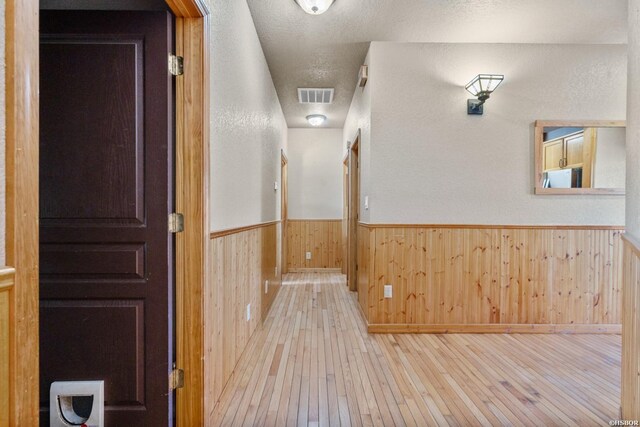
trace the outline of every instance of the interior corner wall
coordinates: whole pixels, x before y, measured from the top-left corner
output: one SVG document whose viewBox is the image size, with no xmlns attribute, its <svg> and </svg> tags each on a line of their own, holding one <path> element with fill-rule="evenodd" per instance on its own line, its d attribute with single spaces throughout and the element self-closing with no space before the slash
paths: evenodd
<svg viewBox="0 0 640 427">
<path fill-rule="evenodd" d="M 370 64 L 372 53 L 370 49 L 365 59 L 364 64 L 369 66 L 369 78 L 364 88 L 356 87 L 343 130 L 343 155 L 348 154 L 347 144 L 353 144 L 359 131 L 360 133 L 359 151 L 360 171 L 360 193 L 362 196 L 360 202 L 360 221 L 365 223 L 370 222 L 370 213 L 369 209 L 365 209 L 364 202 L 364 195 L 370 194 L 373 178 L 371 168 L 372 113 L 372 95 L 376 81 L 376 75 Z"/>
<path fill-rule="evenodd" d="M 533 126 L 535 120 L 607 119 L 620 120 L 626 117 L 627 55 L 625 45 L 449 44 L 435 44 L 372 42 L 369 55 L 372 94 L 355 95 L 350 115 L 365 121 L 369 112 L 357 113 L 370 101 L 369 165 L 363 165 L 363 197 L 369 195 L 370 223 L 446 224 L 583 225 L 624 225 L 625 201 L 621 196 L 534 196 L 534 159 Z M 487 102 L 483 116 L 471 116 L 466 114 L 466 101 L 470 96 L 463 86 L 478 73 L 503 73 L 506 79 Z M 637 233 L 640 210 L 637 199 L 628 209 L 630 230 Z M 639 168 L 629 168 L 629 191 L 638 194 Z M 637 162 L 638 150 L 629 146 Z"/>
<path fill-rule="evenodd" d="M 629 5 L 628 77 L 627 122 L 627 132 L 626 153 L 627 157 L 626 198 L 626 233 L 634 237 L 636 241 L 640 240 L 640 1 L 630 0 Z"/>
<path fill-rule="evenodd" d="M 288 190 L 288 215 L 290 219 L 342 219 L 342 194 L 343 190 L 342 167 L 343 154 L 342 129 L 293 128 L 288 131 L 288 171 L 289 175 Z"/>
<path fill-rule="evenodd" d="M 211 78 L 210 213 L 210 230 L 215 231 L 273 221 L 280 219 L 280 192 L 274 190 L 274 183 L 280 181 L 280 150 L 286 146 L 287 127 L 271 76 L 246 0 L 211 1 L 209 3 L 211 11 Z"/>
<path fill-rule="evenodd" d="M 246 0 L 210 1 L 211 78 L 210 159 L 210 238 L 207 249 L 207 270 L 204 294 L 204 357 L 205 415 L 210 416 L 254 332 L 261 326 L 281 285 L 279 257 L 281 243 L 280 218 L 281 192 L 273 187 L 281 178 L 281 150 L 287 146 L 287 126 Z M 205 425 L 213 422 L 208 418 Z"/>
</svg>

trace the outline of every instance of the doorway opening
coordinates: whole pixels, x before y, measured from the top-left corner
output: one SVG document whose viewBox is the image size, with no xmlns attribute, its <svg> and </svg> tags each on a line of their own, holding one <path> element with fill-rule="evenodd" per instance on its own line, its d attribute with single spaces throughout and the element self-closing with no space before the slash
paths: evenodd
<svg viewBox="0 0 640 427">
<path fill-rule="evenodd" d="M 281 274 L 285 274 L 288 273 L 288 264 L 287 239 L 288 217 L 288 160 L 282 149 L 281 152 Z"/>
<path fill-rule="evenodd" d="M 359 153 L 360 132 L 358 132 L 349 152 L 349 168 L 348 172 L 349 178 L 349 186 L 348 239 L 348 258 L 347 283 L 351 291 L 358 291 L 357 277 L 358 273 L 358 263 L 357 250 L 358 246 L 357 235 L 358 224 L 360 219 L 360 176 Z"/>
</svg>

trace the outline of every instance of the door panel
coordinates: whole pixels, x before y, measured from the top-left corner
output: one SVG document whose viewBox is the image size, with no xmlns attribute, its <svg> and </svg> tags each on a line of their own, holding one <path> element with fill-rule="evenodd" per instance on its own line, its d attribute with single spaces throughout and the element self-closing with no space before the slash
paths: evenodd
<svg viewBox="0 0 640 427">
<path fill-rule="evenodd" d="M 561 161 L 564 157 L 564 144 L 562 139 L 552 142 L 545 143 L 543 146 L 544 152 L 544 171 L 550 170 L 561 169 Z"/>
<path fill-rule="evenodd" d="M 578 136 L 566 139 L 566 159 L 567 167 L 582 166 L 583 160 L 583 151 L 584 139 L 583 135 Z"/>
<path fill-rule="evenodd" d="M 105 419 L 107 425 L 169 425 L 172 405 L 168 382 L 172 359 L 173 277 L 173 239 L 167 229 L 167 216 L 173 209 L 172 179 L 173 175 L 173 82 L 167 70 L 167 56 L 172 48 L 173 17 L 165 12 L 41 11 L 40 118 L 40 288 L 41 414 L 43 426 L 48 424 L 49 386 L 55 380 L 105 380 Z"/>
</svg>

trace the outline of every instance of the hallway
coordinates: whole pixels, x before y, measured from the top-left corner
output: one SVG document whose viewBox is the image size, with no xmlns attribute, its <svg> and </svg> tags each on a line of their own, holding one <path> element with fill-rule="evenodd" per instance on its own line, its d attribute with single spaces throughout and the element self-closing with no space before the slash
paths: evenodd
<svg viewBox="0 0 640 427">
<path fill-rule="evenodd" d="M 621 339 L 619 335 L 410 335 L 368 335 L 355 298 L 346 288 L 344 276 L 337 274 L 298 274 L 285 275 L 283 286 L 263 327 L 258 329 L 247 346 L 210 420 L 213 425 L 377 425 L 385 426 L 423 425 L 607 425 L 611 419 L 617 419 L 619 410 Z"/>
</svg>

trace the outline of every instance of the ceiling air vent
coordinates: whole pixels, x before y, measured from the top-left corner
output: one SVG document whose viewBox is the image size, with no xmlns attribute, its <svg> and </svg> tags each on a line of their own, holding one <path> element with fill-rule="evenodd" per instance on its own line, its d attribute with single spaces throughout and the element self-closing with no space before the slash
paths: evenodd
<svg viewBox="0 0 640 427">
<path fill-rule="evenodd" d="M 298 94 L 299 102 L 303 104 L 330 104 L 333 102 L 334 88 L 298 88 Z"/>
</svg>

